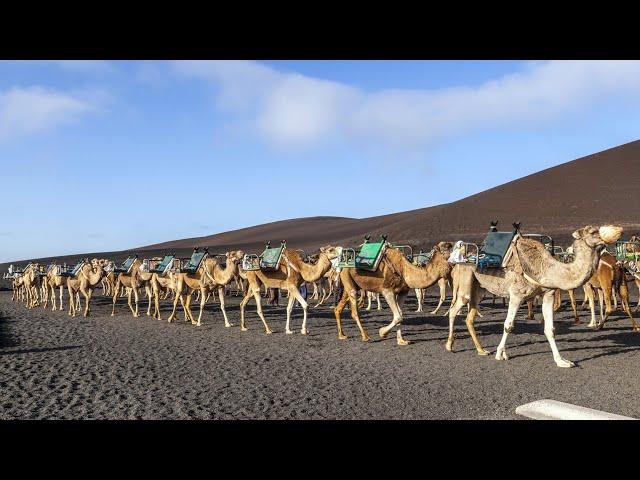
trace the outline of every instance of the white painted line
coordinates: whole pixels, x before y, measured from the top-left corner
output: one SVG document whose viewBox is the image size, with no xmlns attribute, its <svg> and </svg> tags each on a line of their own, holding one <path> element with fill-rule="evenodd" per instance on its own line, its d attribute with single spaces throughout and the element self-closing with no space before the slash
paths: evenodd
<svg viewBox="0 0 640 480">
<path fill-rule="evenodd" d="M 634 418 L 592 409 L 554 400 L 544 399 L 522 405 L 516 408 L 516 413 L 529 418 L 539 420 L 637 420 Z"/>
</svg>

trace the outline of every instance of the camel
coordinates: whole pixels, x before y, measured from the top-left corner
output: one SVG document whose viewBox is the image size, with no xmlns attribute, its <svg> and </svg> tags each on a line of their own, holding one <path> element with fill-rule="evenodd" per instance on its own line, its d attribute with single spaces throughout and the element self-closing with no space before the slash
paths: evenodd
<svg viewBox="0 0 640 480">
<path fill-rule="evenodd" d="M 117 299 L 120 293 L 120 287 L 125 287 L 127 290 L 127 303 L 134 317 L 140 317 L 138 309 L 139 299 L 138 289 L 144 287 L 148 298 L 148 306 L 147 315 L 151 317 L 151 302 L 152 296 L 150 284 L 153 274 L 146 272 L 141 269 L 143 263 L 137 258 L 135 258 L 128 273 L 120 272 L 116 277 L 115 284 L 112 291 L 112 312 L 111 316 L 115 316 L 115 310 Z M 133 294 L 135 305 L 135 310 L 132 304 L 132 296 Z"/>
<path fill-rule="evenodd" d="M 573 232 L 573 243 L 574 261 L 567 263 L 555 259 L 540 241 L 521 237 L 517 232 L 503 262 L 504 268 L 490 268 L 484 271 L 478 271 L 474 265 L 458 264 L 452 269 L 453 287 L 453 305 L 449 313 L 449 335 L 446 345 L 447 351 L 453 351 L 454 337 L 454 322 L 456 315 L 466 303 L 470 306 L 466 321 L 468 330 L 479 355 L 489 354 L 478 341 L 473 322 L 478 302 L 485 290 L 500 296 L 509 296 L 509 305 L 502 338 L 495 355 L 496 360 L 507 360 L 506 341 L 509 333 L 513 330 L 515 315 L 522 302 L 541 294 L 543 299 L 542 311 L 544 319 L 544 331 L 551 348 L 556 365 L 560 367 L 574 367 L 573 363 L 563 358 L 556 345 L 553 324 L 553 304 L 556 289 L 572 290 L 586 283 L 596 270 L 601 250 L 605 248 L 605 244 L 615 242 L 623 232 L 621 227 L 608 225 L 599 227 L 589 225 Z"/>
<path fill-rule="evenodd" d="M 622 266 L 617 263 L 615 257 L 608 252 L 604 252 L 600 257 L 597 269 L 587 283 L 583 286 L 586 298 L 588 299 L 591 313 L 591 321 L 588 326 L 597 330 L 602 329 L 605 323 L 614 309 L 612 305 L 612 294 L 617 293 L 620 297 L 623 310 L 631 319 L 633 331 L 640 331 L 640 327 L 636 323 L 630 310 L 628 289 L 624 273 Z M 596 319 L 594 306 L 595 302 L 594 297 L 597 291 L 599 301 L 601 322 L 597 324 Z M 606 311 L 603 316 L 603 302 L 606 307 Z"/>
<path fill-rule="evenodd" d="M 340 256 L 341 247 L 326 246 L 320 248 L 319 257 L 315 264 L 305 263 L 298 251 L 284 247 L 280 263 L 276 270 L 244 270 L 248 284 L 248 289 L 240 304 L 241 320 L 241 331 L 246 331 L 245 318 L 245 308 L 251 297 L 255 298 L 258 314 L 265 328 L 266 335 L 273 333 L 266 321 L 262 309 L 260 292 L 263 285 L 269 288 L 277 288 L 289 292 L 288 300 L 286 325 L 285 330 L 286 334 L 292 334 L 290 327 L 291 314 L 295 299 L 299 302 L 303 309 L 303 319 L 300 333 L 304 335 L 308 334 L 307 323 L 307 314 L 308 304 L 300 294 L 299 289 L 303 282 L 315 282 L 329 271 L 332 266 L 332 261 Z"/>
<path fill-rule="evenodd" d="M 347 338 L 342 329 L 341 314 L 349 301 L 351 314 L 358 327 L 363 343 L 370 340 L 362 325 L 358 313 L 357 290 L 364 290 L 382 294 L 392 311 L 393 318 L 390 324 L 379 329 L 379 337 L 384 338 L 394 327 L 398 327 L 396 331 L 396 340 L 398 345 L 407 345 L 411 343 L 403 338 L 400 325 L 402 321 L 402 307 L 410 289 L 427 288 L 433 285 L 449 271 L 448 258 L 452 244 L 448 242 L 441 242 L 434 247 L 433 259 L 423 267 L 419 267 L 411 263 L 400 250 L 390 247 L 385 250 L 376 271 L 368 271 L 355 268 L 343 268 L 339 275 L 343 286 L 343 295 L 334 310 L 338 331 L 338 338 L 342 340 Z"/>
<path fill-rule="evenodd" d="M 58 270 L 55 266 L 47 272 L 48 286 L 49 292 L 52 302 L 52 311 L 56 311 L 56 289 L 59 289 L 59 302 L 60 302 L 58 310 L 61 311 L 63 310 L 63 295 L 64 289 L 67 284 L 67 277 L 58 274 Z"/>
<path fill-rule="evenodd" d="M 230 251 L 225 254 L 226 260 L 226 264 L 225 269 L 221 267 L 217 258 L 210 256 L 204 259 L 200 266 L 195 274 L 183 273 L 178 274 L 176 282 L 176 292 L 181 293 L 186 287 L 191 292 L 187 294 L 186 307 L 186 311 L 193 324 L 200 327 L 205 304 L 209 293 L 217 290 L 226 327 L 232 326 L 228 319 L 225 308 L 224 290 L 226 285 L 230 284 L 234 279 L 238 271 L 238 266 L 244 257 L 244 252 L 240 250 L 236 251 Z M 191 296 L 194 291 L 200 291 L 200 310 L 197 322 L 194 320 L 190 310 Z M 176 303 L 174 300 L 174 313 Z"/>
<path fill-rule="evenodd" d="M 26 295 L 26 304 L 28 309 L 31 309 L 39 305 L 39 296 L 38 292 L 41 286 L 40 276 L 38 275 L 39 265 L 37 264 L 30 264 L 24 271 L 22 278 L 23 287 L 24 287 Z"/>
<path fill-rule="evenodd" d="M 440 297 L 438 305 L 429 313 L 435 315 L 439 311 L 446 297 L 446 287 L 451 281 L 451 273 L 452 265 L 447 261 L 448 257 L 444 258 L 445 262 L 444 263 L 442 257 L 437 256 L 437 260 L 440 264 L 439 268 L 441 272 L 441 277 L 439 277 L 437 281 L 439 289 Z M 415 312 L 422 312 L 424 299 L 426 295 L 426 289 L 415 289 L 418 306 Z M 436 246 L 443 252 L 447 252 L 450 254 L 454 244 L 450 242 L 441 242 Z M 434 257 L 431 255 L 428 262 L 425 266 L 432 262 Z"/>
<path fill-rule="evenodd" d="M 67 287 L 69 295 L 69 315 L 75 317 L 76 313 L 76 307 L 73 295 L 80 291 L 85 298 L 85 305 L 84 316 L 88 317 L 90 313 L 90 303 L 94 289 L 100 284 L 102 279 L 106 275 L 102 265 L 98 264 L 94 267 L 89 263 L 84 262 L 78 273 L 75 277 L 67 277 Z"/>
</svg>

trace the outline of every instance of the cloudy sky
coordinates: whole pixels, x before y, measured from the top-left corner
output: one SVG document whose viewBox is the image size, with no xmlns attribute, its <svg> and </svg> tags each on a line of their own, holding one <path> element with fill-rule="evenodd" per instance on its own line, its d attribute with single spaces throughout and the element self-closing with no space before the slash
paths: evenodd
<svg viewBox="0 0 640 480">
<path fill-rule="evenodd" d="M 320 215 L 367 217 L 450 202 L 536 171 L 640 138 L 640 62 L 612 61 L 519 61 L 335 61 L 204 62 L 0 61 L 0 159 L 3 199 L 0 203 L 0 262 L 42 256 L 129 248 L 172 239 L 205 235 L 287 218 Z"/>
</svg>

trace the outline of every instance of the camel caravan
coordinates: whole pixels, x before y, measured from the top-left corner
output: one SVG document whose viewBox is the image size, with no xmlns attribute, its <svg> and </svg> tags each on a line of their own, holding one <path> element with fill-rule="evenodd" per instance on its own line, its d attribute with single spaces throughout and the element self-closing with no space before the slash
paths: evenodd
<svg viewBox="0 0 640 480">
<path fill-rule="evenodd" d="M 439 293 L 438 305 L 429 313 L 434 316 L 443 308 L 448 288 L 452 293 L 448 309 L 443 313 L 450 321 L 445 351 L 454 352 L 456 317 L 466 308 L 466 326 L 478 355 L 491 354 L 482 345 L 474 326 L 476 316 L 481 317 L 480 304 L 489 293 L 493 304 L 498 297 L 508 306 L 502 337 L 495 353 L 496 360 L 507 360 L 507 340 L 514 327 L 517 311 L 526 302 L 529 320 L 537 303 L 541 304 L 543 329 L 558 367 L 573 367 L 573 363 L 561 356 L 555 341 L 554 314 L 561 306 L 563 293 L 568 295 L 576 324 L 580 323 L 575 297 L 576 289 L 582 288 L 585 300 L 580 308 L 590 307 L 591 320 L 588 326 L 597 330 L 602 328 L 618 305 L 630 320 L 633 332 L 640 329 L 632 314 L 640 309 L 640 299 L 632 312 L 629 297 L 629 285 L 635 283 L 640 294 L 640 237 L 621 242 L 622 228 L 610 225 L 584 227 L 573 232 L 573 243 L 565 249 L 547 235 L 522 233 L 518 222 L 506 231 L 498 231 L 497 222 L 492 222 L 483 243 L 441 241 L 427 251 L 413 252 L 412 246 L 394 244 L 384 235 L 373 241 L 369 235 L 358 248 L 328 245 L 311 255 L 288 247 L 285 240 L 275 247 L 268 242 L 261 254 L 244 253 L 241 249 L 218 254 L 196 247 L 189 258 L 179 258 L 172 254 L 146 259 L 133 255 L 120 264 L 108 259 L 85 259 L 74 265 L 29 263 L 23 269 L 11 265 L 3 278 L 11 280 L 13 288 L 12 300 L 23 302 L 30 310 L 40 305 L 53 310 L 63 310 L 65 290 L 69 316 L 90 315 L 94 291 L 100 286 L 103 295 L 111 300 L 111 316 L 126 303 L 133 317 L 140 317 L 140 302 L 146 298 L 147 316 L 162 320 L 160 302 L 171 302 L 167 322 L 176 321 L 179 301 L 185 322 L 201 327 L 207 301 L 218 303 L 226 327 L 232 327 L 225 308 L 225 297 L 240 296 L 240 331 L 248 331 L 248 303 L 255 299 L 255 310 L 267 336 L 273 333 L 263 309 L 263 299 L 269 297 L 269 304 L 278 304 L 281 293 L 287 300 L 285 334 L 293 334 L 292 315 L 296 304 L 302 308 L 300 334 L 307 335 L 310 329 L 307 320 L 309 310 L 325 307 L 333 295 L 338 340 L 348 339 L 341 318 L 347 306 L 363 343 L 371 340 L 360 317 L 362 309 L 370 310 L 374 301 L 381 310 L 380 297 L 385 300 L 391 315 L 389 323 L 378 329 L 378 337 L 384 338 L 394 331 L 397 345 L 404 346 L 411 344 L 402 334 L 404 303 L 410 292 L 415 292 L 418 312 L 422 312 L 427 289 L 437 284 Z M 191 310 L 194 296 L 198 311 L 196 317 Z M 596 296 L 599 304 L 599 321 L 595 313 Z"/>
</svg>

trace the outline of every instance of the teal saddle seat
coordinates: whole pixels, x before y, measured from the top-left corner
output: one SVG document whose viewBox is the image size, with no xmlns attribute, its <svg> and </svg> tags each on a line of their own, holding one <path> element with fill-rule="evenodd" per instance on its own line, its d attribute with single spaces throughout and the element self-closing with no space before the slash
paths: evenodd
<svg viewBox="0 0 640 480">
<path fill-rule="evenodd" d="M 85 262 L 80 260 L 76 265 L 72 267 L 65 264 L 57 266 L 57 272 L 59 276 L 68 277 L 77 276 Z"/>
<path fill-rule="evenodd" d="M 433 255 L 433 250 L 429 252 L 424 252 L 421 250 L 420 252 L 413 256 L 413 264 L 419 267 L 423 267 L 427 265 L 430 261 Z"/>
<path fill-rule="evenodd" d="M 128 274 L 130 271 L 133 264 L 137 257 L 137 255 L 133 256 L 131 256 L 126 259 L 120 266 L 114 268 L 113 272 L 117 274 L 119 273 L 123 273 Z"/>
<path fill-rule="evenodd" d="M 163 259 L 160 264 L 159 264 L 154 268 L 150 270 L 150 273 L 155 273 L 160 275 L 164 275 L 166 272 L 171 266 L 173 262 L 174 256 L 175 255 L 165 255 Z"/>
<path fill-rule="evenodd" d="M 188 273 L 195 274 L 203 260 L 207 254 L 207 250 L 200 251 L 197 247 L 192 254 L 188 262 L 180 268 L 181 273 Z"/>
<path fill-rule="evenodd" d="M 266 246 L 265 250 L 263 252 L 260 257 L 260 269 L 265 270 L 274 270 L 278 269 L 284 249 L 286 248 L 286 242 L 282 241 L 279 247 L 270 247 L 270 241 Z"/>
<path fill-rule="evenodd" d="M 510 232 L 489 232 L 482 245 L 478 257 L 478 268 L 481 270 L 488 268 L 494 268 L 501 267 L 505 256 L 510 246 L 512 241 L 516 234 L 517 230 Z M 475 258 L 470 258 L 470 260 L 475 260 Z"/>
<path fill-rule="evenodd" d="M 369 242 L 370 236 L 367 235 L 357 254 L 350 248 L 343 249 L 338 267 L 343 268 L 354 268 L 369 271 L 375 271 L 380 263 L 386 244 L 386 235 L 382 235 L 378 242 Z"/>
</svg>

